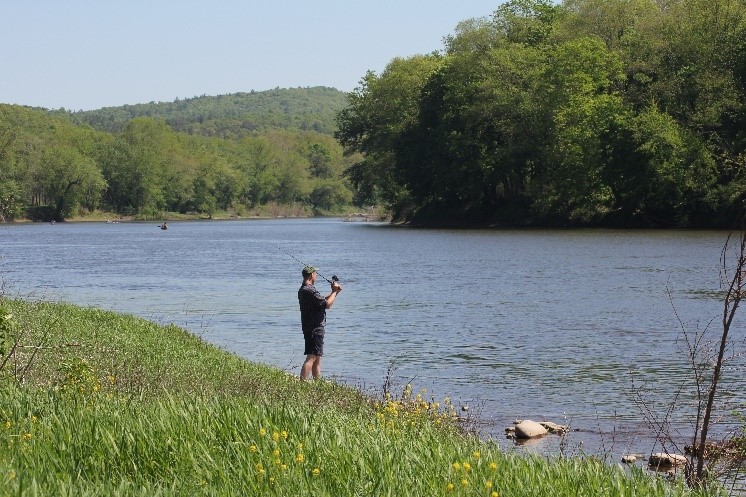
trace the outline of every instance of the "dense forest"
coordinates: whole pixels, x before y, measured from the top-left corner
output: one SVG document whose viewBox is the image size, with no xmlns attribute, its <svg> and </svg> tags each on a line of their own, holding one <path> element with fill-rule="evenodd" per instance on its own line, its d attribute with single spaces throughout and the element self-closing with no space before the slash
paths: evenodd
<svg viewBox="0 0 746 497">
<path fill-rule="evenodd" d="M 219 211 L 236 215 L 307 215 L 337 213 L 353 203 L 353 194 L 342 174 L 355 159 L 343 156 L 342 149 L 332 136 L 336 113 L 346 105 L 346 93 L 327 88 L 297 88 L 183 100 L 171 103 L 134 105 L 83 112 L 56 111 L 0 104 L 0 222 L 24 217 L 41 220 L 59 220 L 100 210 L 143 219 L 161 218 L 175 213 L 211 216 Z"/>
<path fill-rule="evenodd" d="M 166 102 L 130 105 L 104 108 L 98 110 L 72 112 L 61 109 L 55 113 L 64 116 L 77 124 L 86 124 L 96 129 L 111 132 L 121 132 L 129 121 L 137 117 L 147 117 L 162 118 L 174 132 L 236 139 L 269 129 L 294 129 L 331 134 L 336 130 L 335 115 L 347 105 L 346 94 L 333 88 L 321 87 L 283 89 L 277 88 L 273 90 L 213 96 L 203 96 Z"/>
<path fill-rule="evenodd" d="M 390 204 L 395 218 L 417 222 L 461 225 L 683 227 L 729 226 L 743 206 L 746 180 L 746 3 L 742 0 L 568 0 L 558 3 L 547 0 L 510 0 L 500 5 L 491 17 L 462 21 L 441 51 L 392 60 L 380 74 L 369 72 L 349 98 L 349 106 L 340 112 L 337 136 L 348 154 L 362 154 L 347 172 L 362 200 Z"/>
</svg>

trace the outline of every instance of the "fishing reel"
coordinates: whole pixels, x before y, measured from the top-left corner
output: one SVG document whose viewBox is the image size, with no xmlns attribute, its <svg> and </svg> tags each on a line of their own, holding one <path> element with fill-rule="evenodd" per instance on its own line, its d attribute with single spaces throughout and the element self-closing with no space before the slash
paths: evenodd
<svg viewBox="0 0 746 497">
<path fill-rule="evenodd" d="M 331 280 L 327 279 L 327 281 L 332 285 L 332 289 L 336 283 L 337 285 L 340 281 L 336 274 L 331 277 Z"/>
</svg>

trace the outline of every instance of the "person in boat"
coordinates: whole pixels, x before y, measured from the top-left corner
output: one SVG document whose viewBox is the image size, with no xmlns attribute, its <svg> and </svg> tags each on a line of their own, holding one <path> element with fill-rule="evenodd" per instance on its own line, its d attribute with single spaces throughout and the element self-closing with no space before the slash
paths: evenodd
<svg viewBox="0 0 746 497">
<path fill-rule="evenodd" d="M 323 353 L 326 317 L 326 310 L 331 308 L 342 288 L 337 281 L 331 281 L 331 293 L 324 298 L 315 286 L 318 276 L 316 269 L 312 266 L 306 266 L 302 271 L 303 281 L 298 293 L 302 329 L 304 337 L 306 358 L 301 368 L 300 379 L 305 380 L 311 376 L 315 379 L 321 379 L 321 362 Z"/>
</svg>

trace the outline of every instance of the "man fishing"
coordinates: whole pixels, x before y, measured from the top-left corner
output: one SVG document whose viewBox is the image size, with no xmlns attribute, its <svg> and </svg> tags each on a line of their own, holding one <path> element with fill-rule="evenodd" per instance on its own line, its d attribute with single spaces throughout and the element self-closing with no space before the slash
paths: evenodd
<svg viewBox="0 0 746 497">
<path fill-rule="evenodd" d="M 331 308 L 337 296 L 342 289 L 335 277 L 331 282 L 331 293 L 324 298 L 314 285 L 318 277 L 317 269 L 312 266 L 305 266 L 302 272 L 303 282 L 298 292 L 298 296 L 300 308 L 302 329 L 304 336 L 306 358 L 301 368 L 300 378 L 305 381 L 311 374 L 315 380 L 321 378 L 321 360 L 323 351 L 326 317 L 326 309 Z"/>
</svg>

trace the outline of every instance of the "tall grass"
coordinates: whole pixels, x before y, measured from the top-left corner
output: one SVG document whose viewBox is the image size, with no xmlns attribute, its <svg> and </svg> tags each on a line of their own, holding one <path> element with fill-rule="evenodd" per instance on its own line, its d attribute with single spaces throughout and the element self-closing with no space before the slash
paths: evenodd
<svg viewBox="0 0 746 497">
<path fill-rule="evenodd" d="M 221 495 L 408 496 L 452 495 L 457 496 L 622 496 L 693 495 L 680 485 L 610 466 L 593 459 L 547 459 L 501 451 L 497 445 L 456 432 L 447 410 L 420 399 L 375 401 L 352 389 L 326 382 L 303 383 L 276 369 L 250 363 L 207 344 L 179 328 L 157 326 L 141 319 L 66 305 L 4 301 L 13 316 L 13 340 L 29 348 L 18 348 L 1 372 L 4 380 L 0 389 L 0 495 L 123 496 Z"/>
</svg>

